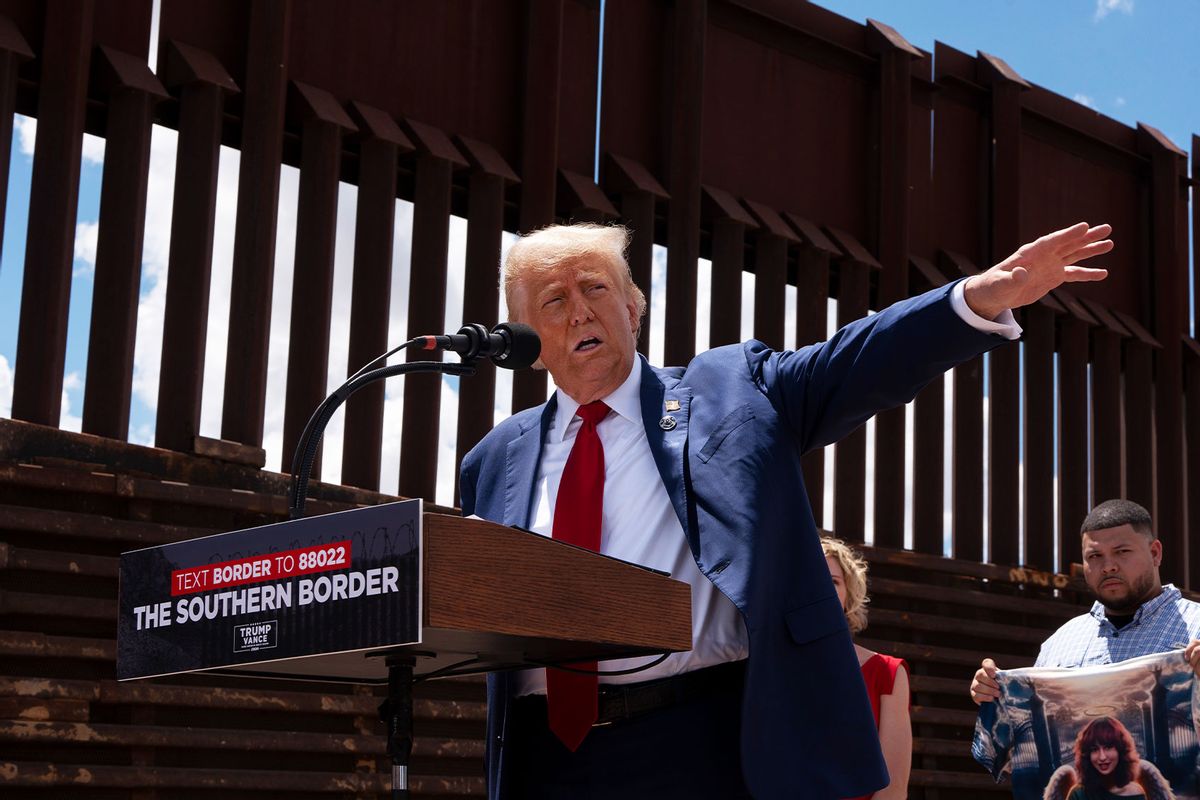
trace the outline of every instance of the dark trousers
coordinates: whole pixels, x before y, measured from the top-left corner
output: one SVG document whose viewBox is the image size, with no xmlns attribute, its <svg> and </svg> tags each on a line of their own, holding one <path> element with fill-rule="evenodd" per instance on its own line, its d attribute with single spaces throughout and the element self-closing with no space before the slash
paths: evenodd
<svg viewBox="0 0 1200 800">
<path fill-rule="evenodd" d="M 544 697 L 522 698 L 513 701 L 505 743 L 504 768 L 513 800 L 749 800 L 742 775 L 739 740 L 742 686 L 737 683 L 694 699 L 617 722 L 592 728 L 578 750 L 572 753 L 548 730 Z"/>
</svg>

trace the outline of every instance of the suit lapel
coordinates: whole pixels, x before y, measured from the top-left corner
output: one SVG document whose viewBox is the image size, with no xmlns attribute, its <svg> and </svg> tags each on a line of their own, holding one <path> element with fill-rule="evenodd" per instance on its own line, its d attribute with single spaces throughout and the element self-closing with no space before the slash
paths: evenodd
<svg viewBox="0 0 1200 800">
<path fill-rule="evenodd" d="M 671 380 L 672 387 L 666 386 L 660 376 L 646 361 L 642 359 L 641 408 L 644 428 L 658 471 L 682 526 L 690 541 L 692 537 L 688 524 L 684 465 L 691 396 L 691 388 L 679 387 L 677 381 Z M 667 411 L 668 403 L 672 410 Z"/>
<path fill-rule="evenodd" d="M 532 495 L 538 475 L 542 447 L 556 408 L 556 400 L 553 396 L 543 407 L 538 425 L 531 425 L 522 431 L 520 435 L 508 443 L 506 451 L 505 480 L 505 499 L 503 521 L 505 525 L 528 528 Z"/>
</svg>

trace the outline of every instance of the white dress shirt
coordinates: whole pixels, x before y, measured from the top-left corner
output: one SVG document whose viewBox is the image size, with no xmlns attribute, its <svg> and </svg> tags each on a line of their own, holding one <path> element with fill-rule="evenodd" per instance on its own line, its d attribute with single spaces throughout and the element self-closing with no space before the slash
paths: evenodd
<svg viewBox="0 0 1200 800">
<path fill-rule="evenodd" d="M 748 637 L 742 617 L 732 602 L 700 572 L 692 556 L 685 535 L 660 476 L 645 434 L 640 403 L 641 368 L 636 357 L 623 384 L 602 400 L 612 409 L 596 428 L 604 449 L 605 477 L 600 553 L 665 572 L 691 586 L 693 649 L 673 654 L 652 668 L 621 676 L 600 676 L 600 683 L 628 683 L 652 680 L 748 657 Z M 535 502 L 531 531 L 551 537 L 555 502 L 562 473 L 582 422 L 575 414 L 579 404 L 560 390 L 556 391 L 557 408 L 544 445 L 534 492 Z M 951 304 L 956 313 L 974 328 L 1016 340 L 1022 332 L 1009 310 L 992 322 L 978 316 L 965 304 L 962 281 L 952 289 Z M 545 694 L 545 669 L 530 669 L 516 674 L 517 695 Z M 620 670 L 651 663 L 653 656 L 600 662 L 599 670 Z"/>
</svg>

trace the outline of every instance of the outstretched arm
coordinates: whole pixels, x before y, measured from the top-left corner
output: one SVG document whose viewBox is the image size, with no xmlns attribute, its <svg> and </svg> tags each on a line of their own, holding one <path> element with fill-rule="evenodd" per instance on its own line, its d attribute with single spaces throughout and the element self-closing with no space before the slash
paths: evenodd
<svg viewBox="0 0 1200 800">
<path fill-rule="evenodd" d="M 970 278 L 964 286 L 964 298 L 971 309 L 985 319 L 992 320 L 1004 310 L 1016 308 L 1033 303 L 1064 283 L 1103 280 L 1107 275 L 1107 270 L 1078 266 L 1077 262 L 1111 251 L 1114 245 L 1108 237 L 1113 228 L 1106 224 L 1091 227 L 1084 221 L 1073 226 L 1051 233 L 1024 245 L 1003 261 L 981 274 Z"/>
<path fill-rule="evenodd" d="M 747 343 L 745 352 L 751 368 L 773 404 L 796 432 L 802 453 L 838 440 L 878 412 L 907 402 L 931 379 L 954 366 L 1004 342 L 1004 338 L 977 330 L 952 308 L 952 287 L 944 287 L 896 304 L 841 328 L 829 341 L 790 352 L 773 352 L 760 343 Z M 1112 228 L 1106 224 L 1094 227 L 1081 223 L 1026 244 L 1002 262 L 963 283 L 963 299 L 969 309 L 986 320 L 994 320 L 1005 310 L 1032 303 L 1063 283 L 1104 279 L 1107 271 L 1078 266 L 1074 262 L 1110 251 L 1113 245 L 1106 237 Z"/>
</svg>

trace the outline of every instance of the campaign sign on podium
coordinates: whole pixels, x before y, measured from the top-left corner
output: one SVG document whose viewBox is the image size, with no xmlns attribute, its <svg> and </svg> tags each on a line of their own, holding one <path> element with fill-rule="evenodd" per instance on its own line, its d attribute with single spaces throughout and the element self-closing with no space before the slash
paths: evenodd
<svg viewBox="0 0 1200 800">
<path fill-rule="evenodd" d="M 117 677 L 123 680 L 218 668 L 247 668 L 257 664 L 270 673 L 271 663 L 420 643 L 422 635 L 422 502 L 411 500 L 279 523 L 128 552 L 121 555 L 117 666 Z"/>
</svg>

